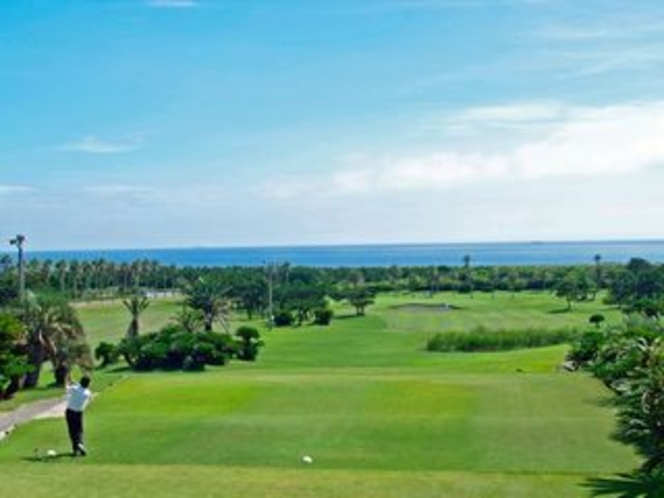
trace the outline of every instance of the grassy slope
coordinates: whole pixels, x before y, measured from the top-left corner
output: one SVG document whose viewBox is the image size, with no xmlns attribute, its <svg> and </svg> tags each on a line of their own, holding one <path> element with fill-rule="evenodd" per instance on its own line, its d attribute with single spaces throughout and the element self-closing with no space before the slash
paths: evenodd
<svg viewBox="0 0 664 498">
<path fill-rule="evenodd" d="M 65 449 L 67 444 L 61 421 L 36 422 L 16 432 L 9 443 L 0 446 L 0 462 L 4 467 L 3 484 L 16 496 L 56 496 L 59 489 L 71 496 L 72 483 L 84 475 L 93 476 L 96 496 L 143 496 L 152 490 L 160 496 L 218 496 L 223 489 L 223 496 L 416 496 L 477 497 L 586 496 L 580 485 L 587 476 L 628 470 L 637 463 L 630 450 L 609 440 L 614 421 L 611 412 L 602 406 L 603 390 L 589 377 L 554 372 L 565 350 L 560 347 L 502 353 L 435 355 L 422 351 L 423 341 L 434 331 L 433 324 L 442 317 L 454 323 L 483 320 L 492 312 L 507 329 L 528 320 L 560 320 L 560 314 L 549 314 L 561 304 L 547 296 L 532 296 L 510 306 L 508 299 L 449 295 L 444 300 L 458 299 L 464 310 L 446 313 L 423 311 L 408 313 L 391 308 L 412 298 L 383 298 L 366 318 L 336 320 L 332 327 L 272 331 L 267 338 L 268 346 L 259 364 L 236 364 L 205 374 L 156 374 L 132 376 L 104 392 L 89 412 L 89 443 L 94 452 L 85 460 L 58 459 L 42 464 L 29 461 L 34 447 Z M 315 465 L 304 467 L 298 461 L 302 454 L 314 455 Z M 84 320 L 94 327 L 107 319 L 90 313 Z M 588 314 L 571 315 L 563 319 L 583 321 Z"/>
</svg>

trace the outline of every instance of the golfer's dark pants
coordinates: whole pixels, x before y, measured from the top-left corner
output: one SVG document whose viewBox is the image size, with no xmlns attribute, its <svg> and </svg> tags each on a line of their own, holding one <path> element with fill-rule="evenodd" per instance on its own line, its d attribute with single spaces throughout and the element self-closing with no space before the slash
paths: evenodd
<svg viewBox="0 0 664 498">
<path fill-rule="evenodd" d="M 69 409 L 66 409 L 66 420 L 73 451 L 77 452 L 79 444 L 83 444 L 83 413 Z"/>
</svg>

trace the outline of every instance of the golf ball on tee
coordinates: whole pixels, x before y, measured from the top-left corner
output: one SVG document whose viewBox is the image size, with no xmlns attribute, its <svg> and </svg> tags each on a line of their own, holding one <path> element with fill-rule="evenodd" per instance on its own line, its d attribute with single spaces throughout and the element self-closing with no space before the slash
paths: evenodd
<svg viewBox="0 0 664 498">
<path fill-rule="evenodd" d="M 313 459 L 312 457 L 308 455 L 303 455 L 301 461 L 305 464 L 311 464 L 313 463 Z"/>
</svg>

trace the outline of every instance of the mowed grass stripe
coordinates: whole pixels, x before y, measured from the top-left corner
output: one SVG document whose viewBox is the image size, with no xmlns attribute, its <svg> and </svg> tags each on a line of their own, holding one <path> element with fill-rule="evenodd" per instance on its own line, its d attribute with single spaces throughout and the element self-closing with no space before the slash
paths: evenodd
<svg viewBox="0 0 664 498">
<path fill-rule="evenodd" d="M 519 474 L 460 472 L 415 472 L 352 470 L 320 470 L 313 466 L 290 469 L 231 467 L 132 465 L 134 466 L 102 465 L 71 466 L 64 473 L 61 466 L 49 463 L 35 466 L 9 465 L 3 468 L 3 486 L 13 490 L 12 498 L 68 498 L 75 496 L 142 498 L 148 494 L 162 498 L 193 496 L 200 498 L 245 498 L 249 496 L 260 496 L 266 498 L 335 498 L 353 496 L 368 498 L 438 498 L 442 496 L 460 498 L 534 498 L 586 497 L 588 493 L 583 487 L 585 479 L 577 475 L 553 474 Z M 86 483 L 86 490 L 70 486 L 74 483 Z"/>
<path fill-rule="evenodd" d="M 191 375 L 178 376 L 173 383 L 167 375 L 138 376 L 121 383 L 102 396 L 91 410 L 90 444 L 96 451 L 84 464 L 113 463 L 138 464 L 142 463 L 297 467 L 301 454 L 315 454 L 318 467 L 339 469 L 426 470 L 474 469 L 485 471 L 600 472 L 619 471 L 626 462 L 637 463 L 629 449 L 611 442 L 612 414 L 600 407 L 598 386 L 590 379 L 563 374 L 541 375 L 451 375 L 435 379 L 425 375 L 405 377 L 282 375 L 278 379 L 227 377 L 220 371 L 202 378 Z M 56 422 L 44 422 L 27 427 L 15 434 L 11 452 L 0 451 L 0 461 L 12 461 L 28 454 L 37 439 L 61 450 L 66 447 L 65 434 Z"/>
</svg>

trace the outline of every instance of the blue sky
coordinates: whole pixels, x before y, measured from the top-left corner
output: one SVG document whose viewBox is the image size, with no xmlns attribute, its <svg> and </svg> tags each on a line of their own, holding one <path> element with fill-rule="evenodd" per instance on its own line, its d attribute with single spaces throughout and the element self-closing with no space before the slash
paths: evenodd
<svg viewBox="0 0 664 498">
<path fill-rule="evenodd" d="M 34 249 L 413 242 L 646 238 L 664 238 L 664 25 L 664 4 L 658 1 L 562 0 L 125 0 L 88 1 L 10 0 L 0 3 L 0 201 L 5 236 L 26 232 Z"/>
</svg>

